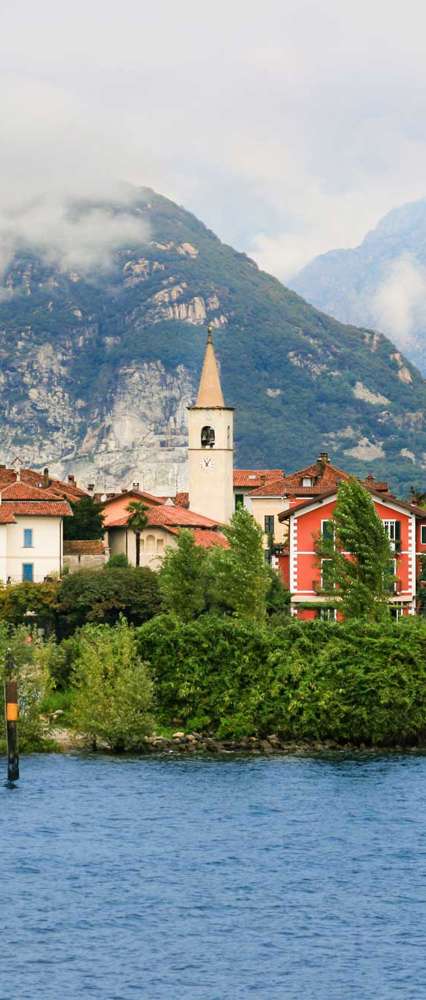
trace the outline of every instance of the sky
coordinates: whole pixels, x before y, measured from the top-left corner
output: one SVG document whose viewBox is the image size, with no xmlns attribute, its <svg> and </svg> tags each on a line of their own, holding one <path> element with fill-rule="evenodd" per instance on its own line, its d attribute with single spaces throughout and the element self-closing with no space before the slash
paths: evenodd
<svg viewBox="0 0 426 1000">
<path fill-rule="evenodd" d="M 123 194 L 123 213 L 114 222 L 98 213 L 81 225 L 70 224 L 65 211 L 69 198 L 122 193 L 122 182 L 150 186 L 193 211 L 226 242 L 252 255 L 262 267 L 286 281 L 316 254 L 338 247 L 356 246 L 388 209 L 426 195 L 426 6 L 417 0 L 314 0 L 215 0 L 214 4 L 199 0 L 128 0 L 121 4 L 107 0 L 73 0 L 72 5 L 50 0 L 2 0 L 0 7 L 1 144 L 0 171 L 0 270 L 19 241 L 33 240 L 68 265 L 104 263 L 121 236 L 144 235 L 127 213 Z"/>
</svg>

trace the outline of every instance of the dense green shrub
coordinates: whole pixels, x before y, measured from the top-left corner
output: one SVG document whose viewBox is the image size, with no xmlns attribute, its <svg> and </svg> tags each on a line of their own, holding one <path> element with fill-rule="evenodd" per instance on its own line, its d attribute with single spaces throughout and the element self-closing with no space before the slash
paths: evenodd
<svg viewBox="0 0 426 1000">
<path fill-rule="evenodd" d="M 161 603 L 158 580 L 158 575 L 147 568 L 125 568 L 115 567 L 102 570 L 83 570 L 69 575 L 63 578 L 58 591 L 56 613 L 58 638 L 69 636 L 78 628 L 89 622 L 102 622 L 106 624 L 113 624 L 118 621 L 120 615 L 124 615 L 129 622 L 137 625 L 146 621 L 160 611 Z"/>
<path fill-rule="evenodd" d="M 129 562 L 127 556 L 123 553 L 118 553 L 111 555 L 105 566 L 105 569 L 124 568 L 129 568 Z"/>
<path fill-rule="evenodd" d="M 41 583 L 24 582 L 0 588 L 0 620 L 12 625 L 34 625 L 48 633 L 54 631 L 56 620 L 56 604 L 59 587 L 59 580 L 54 579 Z"/>
<path fill-rule="evenodd" d="M 97 739 L 106 742 L 114 751 L 123 751 L 140 748 L 145 737 L 153 730 L 153 720 L 151 712 L 153 699 L 153 687 L 146 665 L 140 658 L 133 628 L 123 619 L 114 627 L 91 625 L 81 630 L 78 639 L 78 652 L 73 673 L 74 694 L 72 715 L 76 728 L 91 739 L 95 747 Z"/>
<path fill-rule="evenodd" d="M 426 739 L 426 623 L 419 619 L 387 624 L 300 622 L 294 620 L 274 629 L 224 618 L 206 616 L 187 624 L 168 616 L 159 616 L 138 630 L 139 653 L 151 665 L 162 722 L 213 731 L 221 736 L 264 735 L 275 731 L 287 739 L 330 740 L 341 742 L 387 744 L 418 741 Z"/>
</svg>

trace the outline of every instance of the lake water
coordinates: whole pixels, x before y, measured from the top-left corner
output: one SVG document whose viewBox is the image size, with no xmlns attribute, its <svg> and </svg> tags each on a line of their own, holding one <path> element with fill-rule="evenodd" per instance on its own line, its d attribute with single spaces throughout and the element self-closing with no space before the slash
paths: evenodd
<svg viewBox="0 0 426 1000">
<path fill-rule="evenodd" d="M 16 791 L 0 787 L 1 881 L 0 1000 L 134 1000 L 279 1000 L 393 1000 L 426 998 L 426 756 L 416 755 L 239 758 L 213 759 L 167 757 L 143 759 L 69 755 L 36 755 L 22 760 L 22 778 Z"/>
</svg>

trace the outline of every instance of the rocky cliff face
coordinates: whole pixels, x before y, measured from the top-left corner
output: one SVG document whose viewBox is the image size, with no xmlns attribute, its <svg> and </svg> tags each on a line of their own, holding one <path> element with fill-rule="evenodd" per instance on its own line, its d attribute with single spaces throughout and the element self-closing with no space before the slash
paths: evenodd
<svg viewBox="0 0 426 1000">
<path fill-rule="evenodd" d="M 17 456 L 34 467 L 48 466 L 58 475 L 74 472 L 81 483 L 95 482 L 100 489 L 137 480 L 147 489 L 168 493 L 186 486 L 186 409 L 195 397 L 208 322 L 213 323 L 226 400 L 237 409 L 237 461 L 242 466 L 294 468 L 308 462 L 323 448 L 330 450 L 333 461 L 362 474 L 371 471 L 402 486 L 421 481 L 426 464 L 425 382 L 388 340 L 379 334 L 342 325 L 315 310 L 273 278 L 259 271 L 252 261 L 223 244 L 194 217 L 166 199 L 145 190 L 136 196 L 133 209 L 149 223 L 149 237 L 143 245 L 123 246 L 116 252 L 112 269 L 89 275 L 48 264 L 28 248 L 15 257 L 7 272 L 0 307 L 0 460 L 10 462 Z"/>
</svg>

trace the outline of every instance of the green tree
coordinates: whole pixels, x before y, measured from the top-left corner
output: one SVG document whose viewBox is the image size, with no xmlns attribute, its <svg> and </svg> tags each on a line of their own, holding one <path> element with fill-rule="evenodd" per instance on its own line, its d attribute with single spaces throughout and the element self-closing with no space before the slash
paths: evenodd
<svg viewBox="0 0 426 1000">
<path fill-rule="evenodd" d="M 146 505 L 140 501 L 131 501 L 128 505 L 127 509 L 130 514 L 128 521 L 129 527 L 135 532 L 136 548 L 136 566 L 140 567 L 140 538 L 141 534 L 148 522 L 148 517 Z"/>
<path fill-rule="evenodd" d="M 316 549 L 322 567 L 323 593 L 334 596 L 346 619 L 359 618 L 374 621 L 389 617 L 389 595 L 393 580 L 391 568 L 392 554 L 389 541 L 382 522 L 376 513 L 372 496 L 355 478 L 340 483 L 333 517 L 328 523 L 327 535 L 317 540 Z"/>
<path fill-rule="evenodd" d="M 196 545 L 193 534 L 190 530 L 184 529 L 179 534 L 176 548 L 169 546 L 166 550 L 164 559 L 159 574 L 160 589 L 163 597 L 163 602 L 168 611 L 177 614 L 183 621 L 188 621 L 200 614 L 206 608 L 208 577 L 208 563 L 206 550 Z"/>
<path fill-rule="evenodd" d="M 102 538 L 104 534 L 102 505 L 94 500 L 92 496 L 86 496 L 81 499 L 70 504 L 74 516 L 64 518 L 64 540 L 92 540 Z"/>
<path fill-rule="evenodd" d="M 278 615 L 280 619 L 285 616 L 289 615 L 290 609 L 290 602 L 291 594 L 284 586 L 278 572 L 270 566 L 268 568 L 268 576 L 269 584 L 266 595 L 266 611 L 269 618 L 274 618 Z"/>
<path fill-rule="evenodd" d="M 140 659 L 134 630 L 121 618 L 115 627 L 98 625 L 86 626 L 79 635 L 79 648 L 73 672 L 73 723 L 78 730 L 89 738 L 95 747 L 98 739 L 108 744 L 111 749 L 121 752 L 140 748 L 146 736 L 152 732 L 153 724 L 152 710 L 153 700 L 153 687 L 146 664 Z"/>
<path fill-rule="evenodd" d="M 122 614 L 131 624 L 141 624 L 159 612 L 161 604 L 158 575 L 148 568 L 105 568 L 101 571 L 85 570 L 70 574 L 62 579 L 58 593 L 56 613 L 58 638 L 70 636 L 75 630 L 89 622 L 102 622 L 113 625 Z"/>
<path fill-rule="evenodd" d="M 22 624 L 27 626 L 32 625 L 42 629 L 48 633 L 53 632 L 56 624 L 56 604 L 60 580 L 48 580 L 42 583 L 25 582 L 0 588 L 0 619 L 16 626 Z"/>
<path fill-rule="evenodd" d="M 27 752 L 44 749 L 46 735 L 42 715 L 42 705 L 52 686 L 49 672 L 50 660 L 54 645 L 51 641 L 45 642 L 37 629 L 30 630 L 24 626 L 12 627 L 0 622 L 0 715 L 4 714 L 4 682 L 6 658 L 9 650 L 14 667 L 13 675 L 18 683 L 19 721 L 19 739 L 20 749 Z M 0 750 L 4 750 L 5 744 L 2 728 L 0 734 Z"/>
<path fill-rule="evenodd" d="M 237 617 L 261 621 L 265 618 L 266 608 L 266 595 L 270 584 L 270 580 L 262 543 L 262 532 L 260 527 L 246 508 L 241 506 L 234 514 L 229 525 L 222 529 L 229 543 L 229 549 L 219 549 L 211 550 L 209 560 L 211 571 L 213 602 L 220 606 L 228 606 Z"/>
</svg>

